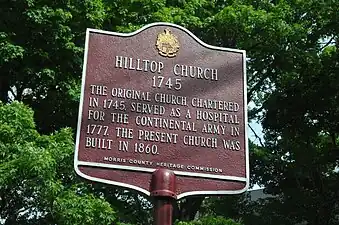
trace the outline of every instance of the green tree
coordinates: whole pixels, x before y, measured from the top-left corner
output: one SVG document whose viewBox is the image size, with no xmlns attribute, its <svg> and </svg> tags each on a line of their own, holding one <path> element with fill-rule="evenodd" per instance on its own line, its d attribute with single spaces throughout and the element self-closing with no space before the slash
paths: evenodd
<svg viewBox="0 0 339 225">
<path fill-rule="evenodd" d="M 222 217 L 205 217 L 198 220 L 189 222 L 177 222 L 176 225 L 241 225 L 241 223 L 236 222 L 230 219 L 226 219 Z"/>
<path fill-rule="evenodd" d="M 47 133 L 52 132 L 62 127 L 70 126 L 75 127 L 77 111 L 83 52 L 84 38 L 86 27 L 100 27 L 106 17 L 103 3 L 99 0 L 68 1 L 25 0 L 21 1 L 7 0 L 0 2 L 0 100 L 6 103 L 12 99 L 25 102 L 33 108 L 38 130 Z"/>
<path fill-rule="evenodd" d="M 257 202 L 240 201 L 235 210 L 226 208 L 228 200 L 237 205 L 237 199 L 198 198 L 182 200 L 177 210 L 179 219 L 190 220 L 194 218 L 198 209 L 208 215 L 222 215 L 226 217 L 243 218 L 244 224 L 253 224 L 258 221 L 263 224 L 294 224 L 302 221 L 311 224 L 335 224 L 338 213 L 338 174 L 335 169 L 338 165 L 338 40 L 338 1 L 320 1 L 310 0 L 300 1 L 280 0 L 276 1 L 222 0 L 211 1 L 189 0 L 130 0 L 60 1 L 28 0 L 20 1 L 8 0 L 0 4 L 0 99 L 5 103 L 15 99 L 30 105 L 34 111 L 37 130 L 46 134 L 55 133 L 46 137 L 36 132 L 25 137 L 26 131 L 17 126 L 18 135 L 7 134 L 6 138 L 22 137 L 21 142 L 11 139 L 2 142 L 12 146 L 23 143 L 24 147 L 17 147 L 13 154 L 20 162 L 33 158 L 39 163 L 34 168 L 47 176 L 58 176 L 60 181 L 50 187 L 42 181 L 34 182 L 29 177 L 14 189 L 1 187 L 2 204 L 1 217 L 11 222 L 10 214 L 18 224 L 25 224 L 21 221 L 40 221 L 52 215 L 58 223 L 73 221 L 72 216 L 60 211 L 71 207 L 73 202 L 78 202 L 80 207 L 94 207 L 102 197 L 113 206 L 117 206 L 122 212 L 117 212 L 127 223 L 148 224 L 151 205 L 144 198 L 140 208 L 140 196 L 101 185 L 85 185 L 77 182 L 69 164 L 58 163 L 58 172 L 47 172 L 49 167 L 37 158 L 41 154 L 30 153 L 28 143 L 33 143 L 41 149 L 49 149 L 44 144 L 53 142 L 49 138 L 58 137 L 53 143 L 57 146 L 70 138 L 70 130 L 55 131 L 62 127 L 75 127 L 78 101 L 85 28 L 89 27 L 129 33 L 148 23 L 160 21 L 176 23 L 187 28 L 207 43 L 219 46 L 246 49 L 248 58 L 248 101 L 256 104 L 249 111 L 249 119 L 261 120 L 266 138 L 259 144 L 250 143 L 252 182 L 264 185 L 267 192 L 276 197 Z M 5 171 L 1 176 L 1 182 L 8 182 L 15 178 L 11 184 L 21 181 L 15 174 L 8 175 L 8 171 L 27 170 L 26 164 L 9 164 L 4 152 L 0 167 Z M 38 196 L 50 195 L 55 192 L 53 210 L 49 210 L 50 202 L 41 199 L 39 207 L 35 205 L 28 214 L 21 210 L 33 204 L 30 200 Z M 94 212 L 84 214 L 81 218 L 93 218 Z M 128 217 L 124 213 L 130 213 L 133 208 L 133 216 Z M 67 201 L 75 196 L 80 200 Z M 9 197 L 13 196 L 12 202 L 7 204 Z M 206 208 L 200 209 L 201 203 Z M 105 207 L 104 212 L 111 211 Z M 6 204 L 14 205 L 13 209 Z"/>
<path fill-rule="evenodd" d="M 277 89 L 269 98 L 264 106 L 265 110 L 263 124 L 266 131 L 265 137 L 266 141 L 265 148 L 257 149 L 258 154 L 265 156 L 258 161 L 256 175 L 265 185 L 269 193 L 280 195 L 285 207 L 293 207 L 294 211 L 285 211 L 278 208 L 276 213 L 281 213 L 286 217 L 295 219 L 291 223 L 306 221 L 309 224 L 336 224 L 338 212 L 338 189 L 339 175 L 337 170 L 338 162 L 338 136 L 339 128 L 338 117 L 339 113 L 337 101 L 339 95 L 338 76 L 338 54 L 335 46 L 325 48 L 319 55 L 316 51 L 309 54 L 307 61 L 302 63 L 297 70 L 286 74 L 282 77 L 281 81 L 276 83 Z"/>
<path fill-rule="evenodd" d="M 74 147 L 71 129 L 63 129 L 50 135 L 41 135 L 37 132 L 35 124 L 33 120 L 33 111 L 21 103 L 15 102 L 11 104 L 4 104 L 0 102 L 0 147 L 1 151 L 0 158 L 0 215 L 1 223 L 6 225 L 19 224 L 76 224 L 80 225 L 87 224 L 109 224 L 115 220 L 116 216 L 114 211 L 111 207 L 104 199 L 96 197 L 88 192 L 88 187 L 78 182 L 73 172 L 72 163 Z"/>
<path fill-rule="evenodd" d="M 260 146 L 251 145 L 251 169 L 253 181 L 266 187 L 265 191 L 275 197 L 249 205 L 248 215 L 243 215 L 245 224 L 256 224 L 258 220 L 262 224 L 296 224 L 300 223 L 315 224 L 338 224 L 338 182 L 339 175 L 337 170 L 338 162 L 338 98 L 339 94 L 338 75 L 338 16 L 337 11 L 338 1 L 319 2 L 315 1 L 278 1 L 267 5 L 264 1 L 257 5 L 252 3 L 251 8 L 265 13 L 263 19 L 273 16 L 270 25 L 263 26 L 252 40 L 266 33 L 268 28 L 272 27 L 273 31 L 267 46 L 260 44 L 262 50 L 247 48 L 250 60 L 249 69 L 251 74 L 248 81 L 251 88 L 252 80 L 257 80 L 258 85 L 253 96 L 250 88 L 249 99 L 255 100 L 259 108 L 249 113 L 262 121 L 265 137 Z M 261 57 L 266 51 L 266 58 L 261 61 L 254 60 L 257 55 Z"/>
<path fill-rule="evenodd" d="M 280 204 L 272 204 L 275 200 L 267 203 L 271 213 L 281 218 L 285 218 L 281 224 L 294 224 L 304 222 L 308 224 L 338 224 L 338 190 L 339 175 L 336 169 L 338 165 L 338 149 L 337 145 L 339 129 L 338 123 L 339 69 L 338 41 L 339 34 L 337 25 L 338 19 L 336 9 L 339 5 L 338 1 L 328 2 L 307 1 L 297 4 L 300 17 L 298 23 L 302 25 L 304 38 L 297 40 L 294 46 L 290 44 L 289 54 L 284 55 L 284 67 L 274 81 L 274 88 L 263 104 L 263 125 L 265 132 L 265 146 L 254 149 L 256 162 L 253 170 L 258 181 L 266 186 L 267 192 L 279 196 Z"/>
</svg>

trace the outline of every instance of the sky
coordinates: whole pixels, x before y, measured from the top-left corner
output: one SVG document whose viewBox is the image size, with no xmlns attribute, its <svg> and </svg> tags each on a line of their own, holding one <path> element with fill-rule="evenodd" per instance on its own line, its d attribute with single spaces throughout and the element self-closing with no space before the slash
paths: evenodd
<svg viewBox="0 0 339 225">
<path fill-rule="evenodd" d="M 262 129 L 261 125 L 257 122 L 253 121 L 254 122 L 249 123 L 258 136 L 263 140 L 263 136 Z M 259 144 L 259 141 L 254 134 L 250 128 L 248 126 L 248 135 L 249 139 L 253 141 L 254 143 Z M 254 187 L 248 190 L 254 190 L 260 189 L 264 188 L 259 186 L 259 185 L 254 185 Z"/>
</svg>

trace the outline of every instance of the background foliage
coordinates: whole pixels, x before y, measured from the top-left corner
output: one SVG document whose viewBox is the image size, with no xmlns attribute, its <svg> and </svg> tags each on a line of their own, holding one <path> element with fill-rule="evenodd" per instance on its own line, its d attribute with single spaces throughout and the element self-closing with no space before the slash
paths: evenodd
<svg viewBox="0 0 339 225">
<path fill-rule="evenodd" d="M 199 219 L 193 222 L 179 222 L 179 224 L 237 224 L 224 218 L 230 218 L 245 224 L 288 224 L 333 225 L 338 224 L 339 177 L 338 173 L 339 93 L 339 56 L 338 52 L 339 40 L 339 0 L 320 1 L 310 0 L 261 0 L 255 1 L 239 0 L 88 0 L 1 0 L 0 6 L 0 111 L 0 224 L 109 224 L 121 222 L 132 224 L 151 224 L 151 203 L 146 198 L 135 193 L 81 180 L 74 175 L 72 164 L 74 135 L 77 113 L 85 31 L 87 27 L 123 32 L 133 31 L 148 23 L 162 21 L 174 23 L 186 27 L 208 44 L 247 50 L 247 59 L 249 119 L 262 124 L 264 137 L 250 142 L 251 182 L 262 186 L 269 197 L 253 202 L 247 195 L 206 198 L 190 198 L 179 202 L 175 215 L 178 219 L 187 221 Z"/>
</svg>

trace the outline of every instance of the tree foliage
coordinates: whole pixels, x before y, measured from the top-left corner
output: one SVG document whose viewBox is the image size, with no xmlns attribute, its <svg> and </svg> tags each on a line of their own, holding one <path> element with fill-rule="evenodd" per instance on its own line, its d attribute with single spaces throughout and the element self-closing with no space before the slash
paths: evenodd
<svg viewBox="0 0 339 225">
<path fill-rule="evenodd" d="M 189 222 L 179 222 L 175 224 L 177 225 L 241 225 L 241 223 L 236 222 L 230 219 L 226 219 L 222 217 L 203 217 L 205 218 L 201 218 L 201 219 Z"/>
<path fill-rule="evenodd" d="M 37 132 L 35 124 L 33 120 L 33 111 L 21 103 L 14 102 L 10 104 L 0 103 L 0 146 L 1 150 L 0 161 L 0 218 L 5 221 L 4 224 L 99 224 L 108 224 L 116 219 L 115 212 L 105 200 L 94 196 L 88 192 L 88 187 L 77 180 L 74 173 L 72 163 L 74 147 L 71 129 L 63 129 L 50 135 L 41 135 Z"/>
<path fill-rule="evenodd" d="M 59 129 L 66 127 L 75 128 L 78 105 L 79 89 L 85 31 L 87 27 L 123 32 L 133 31 L 148 23 L 161 21 L 175 23 L 186 27 L 208 44 L 247 50 L 248 101 L 250 105 L 249 119 L 261 123 L 263 127 L 264 138 L 256 142 L 250 142 L 251 182 L 265 186 L 265 192 L 274 196 L 254 203 L 243 196 L 204 199 L 200 198 L 182 200 L 176 210 L 176 215 L 183 220 L 192 220 L 198 210 L 201 215 L 229 217 L 242 220 L 244 224 L 295 224 L 299 223 L 332 225 L 338 223 L 339 207 L 338 176 L 339 90 L 339 36 L 338 15 L 339 1 L 294 0 L 260 1 L 238 0 L 82 0 L 49 1 L 43 0 L 7 0 L 0 3 L 0 98 L 2 102 L 0 108 L 0 217 L 10 224 L 108 224 L 118 217 L 125 223 L 138 224 L 149 224 L 151 203 L 136 194 L 98 184 L 83 183 L 74 176 L 71 160 L 73 152 L 73 132 L 69 129 Z M 224 219 L 209 218 L 191 223 L 221 224 L 217 221 L 227 224 Z M 23 102 L 33 110 L 18 102 L 9 103 L 15 100 Z"/>
<path fill-rule="evenodd" d="M 24 0 L 20 1 L 8 0 L 1 2 L 0 10 L 0 101 L 7 102 L 13 99 L 24 102 L 34 108 L 35 116 L 39 131 L 52 132 L 62 127 L 69 126 L 75 127 L 75 118 L 77 114 L 78 88 L 80 83 L 84 35 L 87 27 L 100 27 L 105 17 L 104 4 L 99 0 L 71 1 Z"/>
</svg>

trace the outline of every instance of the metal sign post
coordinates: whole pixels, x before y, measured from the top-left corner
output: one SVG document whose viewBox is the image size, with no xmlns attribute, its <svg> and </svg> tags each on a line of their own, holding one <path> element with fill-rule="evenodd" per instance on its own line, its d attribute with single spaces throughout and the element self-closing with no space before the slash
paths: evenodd
<svg viewBox="0 0 339 225">
<path fill-rule="evenodd" d="M 175 204 L 176 196 L 176 181 L 175 175 L 172 171 L 165 169 L 157 169 L 152 175 L 151 185 L 150 189 L 151 195 L 154 200 L 154 225 L 172 225 L 173 204 Z"/>
</svg>

